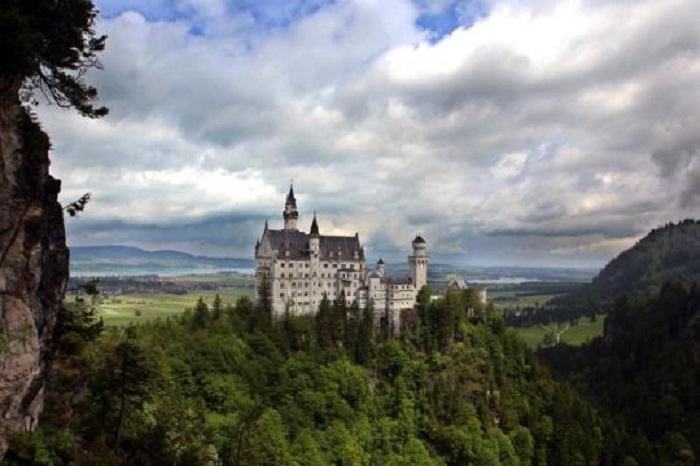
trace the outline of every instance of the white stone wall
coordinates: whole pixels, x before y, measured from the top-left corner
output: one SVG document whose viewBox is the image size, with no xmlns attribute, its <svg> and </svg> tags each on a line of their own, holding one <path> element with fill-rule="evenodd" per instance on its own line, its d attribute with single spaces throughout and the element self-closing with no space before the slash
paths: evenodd
<svg viewBox="0 0 700 466">
<path fill-rule="evenodd" d="M 344 290 L 347 303 L 352 304 L 357 298 L 358 290 L 362 289 L 365 266 L 363 260 L 322 260 L 314 257 L 312 252 L 310 259 L 302 260 L 258 258 L 258 267 L 256 271 L 257 283 L 259 287 L 263 273 L 268 273 L 271 285 L 273 308 L 275 314 L 281 315 L 289 305 L 290 312 L 298 314 L 315 313 L 325 293 L 330 300 L 336 299 Z"/>
</svg>

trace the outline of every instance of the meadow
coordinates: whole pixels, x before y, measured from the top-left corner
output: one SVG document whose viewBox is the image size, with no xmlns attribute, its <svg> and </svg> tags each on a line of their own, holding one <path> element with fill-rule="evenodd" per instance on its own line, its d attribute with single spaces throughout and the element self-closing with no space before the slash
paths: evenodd
<svg viewBox="0 0 700 466">
<path fill-rule="evenodd" d="M 201 296 L 210 307 L 218 293 L 224 306 L 228 304 L 234 305 L 241 296 L 253 297 L 253 289 L 230 289 L 192 291 L 182 295 L 159 293 L 135 294 L 126 294 L 98 299 L 95 305 L 98 313 L 103 319 L 106 326 L 125 326 L 131 323 L 140 323 L 158 318 L 163 318 L 177 316 L 187 309 L 192 309 Z"/>
<path fill-rule="evenodd" d="M 561 343 L 577 346 L 581 345 L 603 334 L 604 323 L 606 315 L 598 315 L 596 321 L 592 322 L 588 319 L 584 318 L 580 319 L 578 323 L 569 327 L 561 336 Z M 532 348 L 535 348 L 542 343 L 548 330 L 540 325 L 535 325 L 528 327 L 511 327 L 517 334 L 519 338 Z"/>
<path fill-rule="evenodd" d="M 531 307 L 539 307 L 556 297 L 560 294 L 545 293 L 543 294 L 524 294 L 512 289 L 500 289 L 488 290 L 488 300 L 498 309 L 512 309 L 518 307 L 522 308 Z"/>
</svg>

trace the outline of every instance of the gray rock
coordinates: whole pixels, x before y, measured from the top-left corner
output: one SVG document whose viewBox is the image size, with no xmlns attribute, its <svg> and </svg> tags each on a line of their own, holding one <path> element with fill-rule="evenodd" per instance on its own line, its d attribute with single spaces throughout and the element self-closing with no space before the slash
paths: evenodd
<svg viewBox="0 0 700 466">
<path fill-rule="evenodd" d="M 9 437 L 13 434 L 31 430 L 36 427 L 43 403 L 43 391 L 51 366 L 51 344 L 68 277 L 68 251 L 66 244 L 62 209 L 57 199 L 61 183 L 49 175 L 49 138 L 21 106 L 17 98 L 18 84 L 0 83 L 0 462 L 6 450 Z"/>
</svg>

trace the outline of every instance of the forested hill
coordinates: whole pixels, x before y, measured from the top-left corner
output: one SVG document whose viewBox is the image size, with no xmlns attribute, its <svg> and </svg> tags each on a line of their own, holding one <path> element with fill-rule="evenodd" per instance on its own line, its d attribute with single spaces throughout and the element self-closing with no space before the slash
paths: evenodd
<svg viewBox="0 0 700 466">
<path fill-rule="evenodd" d="M 604 439 L 620 436 L 609 423 L 568 384 L 557 382 L 513 333 L 506 330 L 499 315 L 491 308 L 484 308 L 473 290 L 451 290 L 444 299 L 432 301 L 428 292 L 421 293 L 419 311 L 407 315 L 402 336 L 392 339 L 385 325 L 376 328 L 372 309 L 324 299 L 315 316 L 287 314 L 274 319 L 267 298 L 255 304 L 245 298 L 228 307 L 215 299 L 209 307 L 203 300 L 180 317 L 102 333 L 85 300 L 66 307 L 59 328 L 55 374 L 47 388 L 46 406 L 39 429 L 14 439 L 6 459 L 8 465 L 43 464 L 97 464 L 107 466 L 146 465 L 258 466 L 279 465 L 350 466 L 569 465 L 614 464 L 603 459 L 629 456 Z"/>
<path fill-rule="evenodd" d="M 666 281 L 673 279 L 687 283 L 700 278 L 700 221 L 688 219 L 677 224 L 671 223 L 653 230 L 633 247 L 625 251 L 607 265 L 593 281 L 592 285 L 597 294 L 604 299 L 630 294 L 658 292 Z"/>
<path fill-rule="evenodd" d="M 687 285 L 700 280 L 700 220 L 686 219 L 676 224 L 671 223 L 653 230 L 631 248 L 621 253 L 600 271 L 591 283 L 581 288 L 579 292 L 553 299 L 551 304 L 560 310 L 564 309 L 575 315 L 588 314 L 600 309 L 601 305 L 613 303 L 616 298 L 623 296 L 647 295 L 659 292 L 666 282 L 674 280 Z"/>
</svg>

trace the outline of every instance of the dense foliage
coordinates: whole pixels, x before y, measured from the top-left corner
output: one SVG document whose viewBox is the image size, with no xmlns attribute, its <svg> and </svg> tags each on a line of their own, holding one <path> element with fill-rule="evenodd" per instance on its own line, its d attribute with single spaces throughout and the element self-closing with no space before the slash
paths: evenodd
<svg viewBox="0 0 700 466">
<path fill-rule="evenodd" d="M 325 300 L 316 316 L 285 316 L 274 320 L 269 309 L 243 298 L 234 306 L 224 306 L 219 299 L 209 305 L 201 300 L 181 317 L 108 332 L 93 341 L 91 332 L 72 331 L 72 343 L 64 348 L 56 374 L 50 385 L 45 414 L 39 430 L 15 440 L 6 460 L 11 464 L 102 464 L 347 465 L 596 464 L 604 457 L 606 423 L 568 384 L 556 382 L 492 311 L 481 307 L 473 293 L 458 290 L 433 303 L 424 290 L 418 312 L 407 316 L 403 336 L 391 338 L 386 327 L 376 328 L 372 310 Z"/>
<path fill-rule="evenodd" d="M 685 286 L 678 282 L 668 282 L 657 295 L 633 300 L 622 298 L 617 301 L 608 316 L 603 337 L 581 348 L 561 347 L 545 349 L 541 352 L 557 371 L 568 376 L 579 385 L 581 389 L 614 416 L 619 434 L 607 441 L 615 444 L 615 464 L 622 464 L 625 455 L 634 458 L 638 465 L 660 464 L 693 465 L 700 456 L 700 289 L 697 285 Z"/>
<path fill-rule="evenodd" d="M 91 0 L 3 0 L 0 10 L 0 86 L 0 93 L 9 90 L 16 92 L 18 84 L 24 84 L 21 96 L 25 103 L 36 102 L 36 91 L 40 92 L 50 101 L 62 107 L 75 108 L 80 114 L 90 117 L 101 117 L 107 113 L 107 108 L 93 106 L 97 93 L 96 89 L 85 82 L 84 75 L 91 68 L 100 67 L 96 55 L 103 50 L 106 37 L 96 35 L 94 29 L 97 12 Z"/>
</svg>

